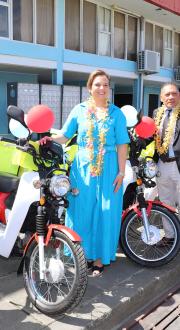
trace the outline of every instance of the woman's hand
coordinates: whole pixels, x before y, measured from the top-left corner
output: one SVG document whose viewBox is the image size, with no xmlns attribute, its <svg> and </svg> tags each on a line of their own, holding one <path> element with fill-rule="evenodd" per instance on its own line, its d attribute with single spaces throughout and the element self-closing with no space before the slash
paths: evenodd
<svg viewBox="0 0 180 330">
<path fill-rule="evenodd" d="M 121 172 L 119 172 L 114 181 L 113 184 L 115 187 L 114 192 L 118 192 L 118 191 L 122 184 L 124 176 Z"/>
<path fill-rule="evenodd" d="M 47 141 L 52 141 L 53 140 L 52 137 L 46 136 L 45 136 L 38 141 L 40 145 L 43 145 L 47 143 Z"/>
</svg>

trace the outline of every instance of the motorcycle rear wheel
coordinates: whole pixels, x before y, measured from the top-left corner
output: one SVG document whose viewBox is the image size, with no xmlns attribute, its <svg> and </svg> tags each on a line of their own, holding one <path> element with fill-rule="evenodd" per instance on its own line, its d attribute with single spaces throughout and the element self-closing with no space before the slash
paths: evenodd
<svg viewBox="0 0 180 330">
<path fill-rule="evenodd" d="M 154 243 L 148 244 L 143 237 L 143 231 L 145 231 L 143 224 L 142 217 L 141 219 L 133 209 L 124 220 L 121 229 L 120 240 L 120 244 L 124 252 L 130 259 L 139 264 L 148 267 L 155 267 L 160 266 L 166 264 L 172 260 L 177 254 L 180 248 L 180 225 L 178 217 L 172 212 L 164 207 L 160 205 L 153 205 L 149 216 L 148 217 L 149 223 L 152 229 L 152 235 L 158 233 L 159 238 L 154 241 Z M 159 244 L 161 240 L 165 235 L 162 219 L 166 219 L 173 229 L 174 235 L 172 243 L 168 244 Z"/>
<path fill-rule="evenodd" d="M 86 262 L 83 250 L 80 244 L 72 242 L 66 235 L 58 231 L 54 231 L 52 236 L 47 246 L 46 245 L 44 250 L 45 262 L 45 279 L 41 280 L 39 276 L 39 251 L 37 242 L 33 240 L 26 254 L 23 273 L 25 288 L 28 295 L 33 305 L 41 312 L 48 315 L 59 315 L 72 310 L 81 300 L 85 292 L 87 285 L 87 269 Z"/>
</svg>

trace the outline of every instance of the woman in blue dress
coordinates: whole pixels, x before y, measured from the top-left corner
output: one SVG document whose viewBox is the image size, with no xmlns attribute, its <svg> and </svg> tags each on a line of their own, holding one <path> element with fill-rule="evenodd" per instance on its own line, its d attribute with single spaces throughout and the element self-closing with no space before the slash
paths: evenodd
<svg viewBox="0 0 180 330">
<path fill-rule="evenodd" d="M 87 101 L 77 105 L 71 112 L 66 122 L 61 130 L 61 134 L 50 138 L 46 136 L 39 141 L 43 145 L 48 139 L 52 139 L 59 143 L 66 143 L 77 131 L 77 141 L 78 149 L 70 171 L 70 179 L 74 194 L 70 194 L 69 199 L 69 207 L 67 210 L 65 222 L 67 226 L 76 231 L 82 237 L 82 243 L 89 266 L 91 266 L 93 276 L 97 276 L 102 273 L 104 266 L 115 260 L 120 230 L 122 207 L 122 199 L 123 189 L 122 184 L 124 175 L 127 152 L 127 143 L 129 143 L 129 139 L 126 126 L 126 119 L 120 109 L 108 101 L 110 87 L 109 89 L 110 78 L 103 70 L 96 70 L 90 74 L 87 84 L 87 87 L 90 93 L 90 97 Z"/>
</svg>

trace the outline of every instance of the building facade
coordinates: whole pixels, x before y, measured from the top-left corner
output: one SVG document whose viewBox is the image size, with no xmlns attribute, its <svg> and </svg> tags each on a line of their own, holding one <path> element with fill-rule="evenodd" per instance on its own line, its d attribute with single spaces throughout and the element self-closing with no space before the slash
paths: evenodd
<svg viewBox="0 0 180 330">
<path fill-rule="evenodd" d="M 161 85 L 166 82 L 176 81 L 180 87 L 180 5 L 179 0 L 153 1 L 141 0 L 24 0 L 0 0 L 0 134 L 8 134 L 8 123 L 6 113 L 6 109 L 9 104 L 16 104 L 27 111 L 33 105 L 39 103 L 45 103 L 52 107 L 56 116 L 56 127 L 60 128 L 74 105 L 87 97 L 86 82 L 89 73 L 95 69 L 100 68 L 108 72 L 111 77 L 112 98 L 115 104 L 119 106 L 130 104 L 134 105 L 138 110 L 143 109 L 145 115 L 151 115 L 153 109 L 160 104 L 159 95 Z"/>
</svg>

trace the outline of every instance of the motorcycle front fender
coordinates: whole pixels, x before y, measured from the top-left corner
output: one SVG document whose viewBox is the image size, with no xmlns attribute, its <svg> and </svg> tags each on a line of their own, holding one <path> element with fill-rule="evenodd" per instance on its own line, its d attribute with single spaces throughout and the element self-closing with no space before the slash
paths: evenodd
<svg viewBox="0 0 180 330">
<path fill-rule="evenodd" d="M 134 204 L 126 209 L 124 211 L 123 209 L 122 216 L 122 223 L 124 221 L 127 216 L 132 210 L 136 213 L 138 214 L 139 210 L 139 204 L 137 203 L 135 204 Z"/>
<path fill-rule="evenodd" d="M 158 200 L 154 200 L 152 201 L 148 201 L 148 204 L 151 204 L 151 209 L 153 204 L 154 205 L 155 204 L 156 205 L 160 205 L 174 213 L 178 213 L 177 209 L 176 208 L 169 205 Z M 148 210 L 147 211 L 148 213 Z"/>
<path fill-rule="evenodd" d="M 48 226 L 48 230 L 45 241 L 45 245 L 47 245 L 48 244 L 50 239 L 52 235 L 53 230 L 55 230 L 59 231 L 63 233 L 73 242 L 81 242 L 81 238 L 80 237 L 76 232 L 69 228 L 63 225 L 52 224 Z"/>
<path fill-rule="evenodd" d="M 154 201 L 149 200 L 151 201 L 146 201 L 147 205 L 147 210 L 146 208 L 147 215 L 149 215 L 151 211 L 153 205 L 158 205 L 162 206 L 167 209 L 174 213 L 177 213 L 177 209 L 162 202 L 157 200 L 152 200 Z M 141 211 L 138 202 L 127 209 L 123 211 L 122 216 L 122 221 L 124 221 L 126 217 L 132 210 L 140 217 L 142 217 Z"/>
<path fill-rule="evenodd" d="M 59 231 L 63 233 L 73 242 L 81 242 L 81 238 L 80 237 L 76 232 L 69 228 L 63 225 L 60 225 L 52 224 L 48 226 L 48 229 L 44 244 L 47 246 L 52 235 L 54 230 L 55 230 Z M 30 239 L 27 244 L 24 250 L 23 256 L 20 262 L 17 272 L 18 275 L 21 275 L 23 271 L 24 261 L 29 247 L 34 239 L 38 242 L 38 236 L 36 232 Z"/>
<path fill-rule="evenodd" d="M 24 262 L 26 255 L 27 252 L 29 247 L 30 246 L 32 241 L 37 238 L 35 236 L 35 235 L 36 234 L 32 235 L 30 239 L 26 245 L 24 249 L 24 252 L 20 262 L 19 266 L 17 270 L 17 275 L 22 275 L 23 271 Z"/>
</svg>

